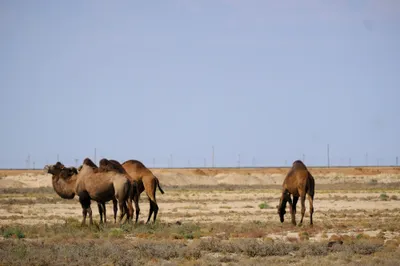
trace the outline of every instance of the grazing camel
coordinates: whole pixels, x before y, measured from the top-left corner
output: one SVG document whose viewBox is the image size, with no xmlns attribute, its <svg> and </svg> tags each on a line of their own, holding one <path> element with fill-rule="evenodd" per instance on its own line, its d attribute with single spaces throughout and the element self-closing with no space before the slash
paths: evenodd
<svg viewBox="0 0 400 266">
<path fill-rule="evenodd" d="M 159 208 L 156 199 L 156 191 L 157 187 L 163 195 L 165 193 L 160 186 L 158 178 L 141 162 L 137 160 L 127 160 L 122 165 L 131 178 L 137 182 L 137 192 L 135 195 L 134 199 L 136 210 L 136 222 L 137 224 L 140 211 L 139 205 L 137 204 L 139 201 L 140 195 L 144 190 L 148 197 L 150 205 L 149 215 L 146 223 L 150 223 L 149 222 L 153 213 L 154 213 L 153 220 L 155 223 Z"/>
<path fill-rule="evenodd" d="M 300 196 L 301 204 L 301 219 L 299 225 L 302 224 L 305 212 L 305 199 L 307 195 L 309 201 L 310 213 L 310 225 L 314 225 L 313 224 L 312 216 L 314 211 L 313 204 L 314 195 L 315 187 L 315 182 L 313 177 L 304 164 L 301 160 L 297 160 L 293 162 L 292 167 L 284 179 L 282 192 L 279 203 L 277 207 L 281 223 L 285 222 L 284 221 L 284 216 L 286 212 L 286 203 L 288 202 L 290 206 L 291 210 L 291 216 L 292 224 L 296 225 L 295 217 L 296 211 L 296 204 Z M 293 203 L 290 196 L 290 195 L 293 195 Z"/>
<path fill-rule="evenodd" d="M 86 217 L 89 213 L 90 224 L 93 224 L 92 217 L 92 211 L 90 207 L 91 201 L 92 200 L 102 203 L 115 199 L 118 201 L 120 208 L 120 223 L 127 209 L 126 204 L 130 191 L 130 183 L 126 176 L 126 175 L 114 172 L 109 172 L 96 169 L 93 169 L 93 163 L 87 158 L 84 162 L 80 171 L 77 174 L 73 169 L 64 167 L 64 165 L 58 162 L 54 165 L 46 166 L 48 173 L 53 174 L 53 186 L 57 194 L 65 198 L 72 198 L 77 194 L 83 210 L 83 216 L 82 225 L 86 224 Z"/>
</svg>

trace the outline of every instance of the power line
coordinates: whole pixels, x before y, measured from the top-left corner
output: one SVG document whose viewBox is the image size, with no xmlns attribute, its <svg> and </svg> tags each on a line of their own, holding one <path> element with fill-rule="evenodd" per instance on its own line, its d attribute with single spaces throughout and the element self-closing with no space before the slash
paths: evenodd
<svg viewBox="0 0 400 266">
<path fill-rule="evenodd" d="M 329 144 L 327 144 L 327 157 L 328 169 L 330 166 L 330 157 Z"/>
</svg>

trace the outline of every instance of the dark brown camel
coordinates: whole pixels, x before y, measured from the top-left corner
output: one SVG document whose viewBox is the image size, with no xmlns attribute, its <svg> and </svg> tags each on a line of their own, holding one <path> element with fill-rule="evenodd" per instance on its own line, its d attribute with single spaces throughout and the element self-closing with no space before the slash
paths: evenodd
<svg viewBox="0 0 400 266">
<path fill-rule="evenodd" d="M 307 195 L 309 201 L 310 213 L 310 225 L 314 224 L 312 218 L 314 212 L 313 203 L 315 187 L 315 182 L 313 177 L 305 165 L 301 160 L 297 160 L 293 162 L 292 167 L 286 176 L 283 185 L 282 192 L 279 203 L 277 207 L 281 223 L 285 222 L 284 221 L 284 216 L 286 212 L 286 203 L 288 202 L 291 210 L 291 214 L 292 224 L 296 225 L 295 215 L 296 213 L 296 205 L 300 196 L 301 202 L 301 219 L 299 225 L 302 224 L 305 212 L 305 199 Z M 292 203 L 291 196 L 293 194 L 293 201 Z"/>
<path fill-rule="evenodd" d="M 160 186 L 158 178 L 141 162 L 137 160 L 127 160 L 122 165 L 131 178 L 137 182 L 137 187 L 138 191 L 135 195 L 134 199 L 136 210 L 136 222 L 137 224 L 140 211 L 139 205 L 135 203 L 139 202 L 140 195 L 144 190 L 148 197 L 150 205 L 149 215 L 146 224 L 150 221 L 152 214 L 154 214 L 153 219 L 155 223 L 159 208 L 156 199 L 156 191 L 157 187 L 163 195 L 165 193 Z"/>
</svg>

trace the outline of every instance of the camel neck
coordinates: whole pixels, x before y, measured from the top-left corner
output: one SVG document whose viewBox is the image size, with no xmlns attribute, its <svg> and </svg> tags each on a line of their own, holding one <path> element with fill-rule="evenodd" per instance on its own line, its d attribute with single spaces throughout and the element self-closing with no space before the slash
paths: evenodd
<svg viewBox="0 0 400 266">
<path fill-rule="evenodd" d="M 66 199 L 70 199 L 74 198 L 75 194 L 76 175 L 73 176 L 67 179 L 65 179 L 58 177 L 54 177 L 53 175 L 52 181 L 53 187 L 56 193 L 62 198 Z"/>
</svg>

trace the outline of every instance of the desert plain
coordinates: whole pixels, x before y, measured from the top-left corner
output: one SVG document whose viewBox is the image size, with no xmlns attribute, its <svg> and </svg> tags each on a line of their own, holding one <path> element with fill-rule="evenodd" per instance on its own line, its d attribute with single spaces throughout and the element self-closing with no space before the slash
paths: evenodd
<svg viewBox="0 0 400 266">
<path fill-rule="evenodd" d="M 314 226 L 309 226 L 309 204 L 306 200 L 306 212 L 302 226 L 293 226 L 290 222 L 290 213 L 288 208 L 284 223 L 279 222 L 276 206 L 279 201 L 282 182 L 289 168 L 232 168 L 150 169 L 159 179 L 166 194 L 156 193 L 159 210 L 156 224 L 143 224 L 147 219 L 149 204 L 145 194 L 141 193 L 140 204 L 141 211 L 138 224 L 124 224 L 114 223 L 111 202 L 107 204 L 107 224 L 99 224 L 99 214 L 96 203 L 92 202 L 94 225 L 81 227 L 82 210 L 76 196 L 73 200 L 61 199 L 53 190 L 50 175 L 40 170 L 0 170 L 0 265 L 285 265 L 289 264 L 300 265 L 400 265 L 400 167 L 308 167 L 315 179 Z M 297 204 L 296 221 L 300 222 L 301 205 Z"/>
</svg>

